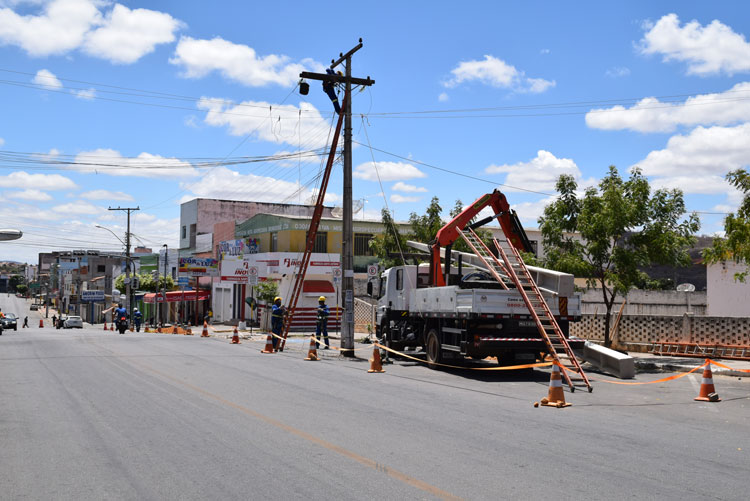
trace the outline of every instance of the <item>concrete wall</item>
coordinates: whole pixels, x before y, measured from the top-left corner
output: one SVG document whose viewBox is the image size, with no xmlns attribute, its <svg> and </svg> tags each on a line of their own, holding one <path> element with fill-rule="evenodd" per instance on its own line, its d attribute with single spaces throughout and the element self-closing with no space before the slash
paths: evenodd
<svg viewBox="0 0 750 501">
<path fill-rule="evenodd" d="M 750 317 L 730 317 L 696 316 L 684 314 L 668 316 L 639 315 L 623 316 L 617 329 L 616 338 L 619 344 L 651 344 L 657 342 L 676 342 L 706 344 L 735 345 L 750 346 Z M 584 315 L 581 321 L 570 323 L 570 335 L 591 340 L 604 340 L 604 316 L 599 315 Z"/>
<path fill-rule="evenodd" d="M 750 316 L 750 280 L 743 283 L 734 279 L 734 274 L 747 270 L 747 265 L 743 263 L 726 262 L 708 266 L 707 273 L 708 314 L 712 316 L 741 317 Z"/>
<path fill-rule="evenodd" d="M 697 291 L 690 293 L 671 291 L 661 291 L 631 290 L 626 297 L 627 303 L 623 315 L 680 315 L 689 311 L 697 315 L 707 315 L 707 291 Z M 603 300 L 601 289 L 588 289 L 582 293 L 582 314 L 596 314 L 603 316 L 606 310 Z M 623 299 L 620 295 L 615 301 L 612 311 L 613 316 L 617 315 L 621 306 Z"/>
</svg>

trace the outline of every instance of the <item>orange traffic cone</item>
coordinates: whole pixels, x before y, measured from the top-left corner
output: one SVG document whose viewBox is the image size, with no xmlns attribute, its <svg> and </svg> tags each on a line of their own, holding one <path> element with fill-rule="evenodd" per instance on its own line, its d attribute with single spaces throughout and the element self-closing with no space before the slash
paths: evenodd
<svg viewBox="0 0 750 501">
<path fill-rule="evenodd" d="M 693 399 L 696 401 L 719 402 L 721 400 L 716 392 L 712 377 L 712 372 L 710 366 L 710 361 L 708 361 L 703 373 L 699 396 Z"/>
<path fill-rule="evenodd" d="M 104 329 L 102 330 L 106 331 L 108 330 L 106 322 L 104 324 Z"/>
<path fill-rule="evenodd" d="M 541 399 L 541 404 L 544 406 L 549 406 L 561 408 L 573 405 L 565 402 L 559 365 L 552 365 L 552 373 L 551 373 L 549 389 L 547 397 Z"/>
<path fill-rule="evenodd" d="M 273 345 L 272 334 L 268 333 L 267 339 L 265 347 L 261 352 L 262 353 L 274 353 L 274 349 Z"/>
<path fill-rule="evenodd" d="M 303 360 L 313 361 L 315 361 L 319 360 L 317 353 L 316 346 L 316 339 L 311 337 L 311 340 L 309 350 L 307 356 L 308 357 Z"/>
<path fill-rule="evenodd" d="M 39 328 L 43 328 L 44 326 L 43 319 L 40 319 L 39 326 Z"/>
<path fill-rule="evenodd" d="M 207 327 L 207 323 L 208 322 L 204 321 L 203 328 L 202 332 L 201 337 L 210 337 L 208 331 Z"/>
<path fill-rule="evenodd" d="M 111 325 L 111 330 L 114 331 L 115 331 L 115 327 L 114 320 Z"/>
<path fill-rule="evenodd" d="M 172 334 L 178 334 L 178 327 L 176 326 L 174 326 L 172 332 Z"/>
<path fill-rule="evenodd" d="M 378 347 L 374 347 L 373 352 L 373 356 L 370 360 L 370 368 L 367 373 L 383 373 L 385 372 L 382 367 L 381 359 L 380 355 L 380 351 Z"/>
<path fill-rule="evenodd" d="M 237 327 L 235 327 L 233 333 L 231 344 L 240 344 L 239 335 Z"/>
<path fill-rule="evenodd" d="M 145 327 L 144 328 L 144 333 L 149 333 L 151 332 L 149 327 L 147 326 Z"/>
<path fill-rule="evenodd" d="M 129 329 L 130 332 L 134 332 L 134 327 L 131 325 Z"/>
</svg>

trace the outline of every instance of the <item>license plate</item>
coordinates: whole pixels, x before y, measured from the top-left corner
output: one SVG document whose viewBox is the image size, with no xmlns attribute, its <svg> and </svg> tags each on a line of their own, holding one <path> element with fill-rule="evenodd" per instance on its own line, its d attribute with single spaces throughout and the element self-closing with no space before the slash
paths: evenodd
<svg viewBox="0 0 750 501">
<path fill-rule="evenodd" d="M 518 323 L 518 326 L 521 327 L 527 327 L 532 328 L 536 327 L 536 323 L 533 321 L 524 320 L 520 320 Z"/>
</svg>

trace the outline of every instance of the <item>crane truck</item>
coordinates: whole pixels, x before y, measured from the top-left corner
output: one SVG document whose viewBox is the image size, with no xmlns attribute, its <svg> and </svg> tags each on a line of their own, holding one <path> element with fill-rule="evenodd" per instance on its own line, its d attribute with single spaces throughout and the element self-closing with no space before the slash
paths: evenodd
<svg viewBox="0 0 750 501">
<path fill-rule="evenodd" d="M 561 350 L 561 344 L 576 347 L 577 342 L 568 338 L 569 322 L 580 320 L 580 295 L 576 293 L 572 275 L 525 265 L 517 252 L 515 261 L 508 256 L 514 248 L 533 253 L 533 248 L 515 212 L 510 207 L 504 194 L 496 190 L 471 204 L 438 231 L 435 240 L 428 245 L 410 242 L 411 246 L 429 252 L 429 263 L 397 266 L 385 270 L 377 281 L 368 284 L 368 289 L 378 300 L 376 319 L 376 335 L 382 344 L 398 351 L 413 349 L 424 352 L 428 365 L 434 368 L 447 359 L 496 357 L 501 365 L 528 364 Z M 478 239 L 474 230 L 494 220 L 499 222 L 505 236 L 504 246 L 496 243 L 497 249 L 490 254 L 488 247 Z M 452 251 L 453 244 L 460 238 L 464 238 L 475 253 Z M 485 207 L 491 208 L 493 215 L 476 222 L 472 222 Z M 550 323 L 556 323 L 558 328 L 553 332 Z M 517 277 L 527 277 L 527 283 Z"/>
</svg>

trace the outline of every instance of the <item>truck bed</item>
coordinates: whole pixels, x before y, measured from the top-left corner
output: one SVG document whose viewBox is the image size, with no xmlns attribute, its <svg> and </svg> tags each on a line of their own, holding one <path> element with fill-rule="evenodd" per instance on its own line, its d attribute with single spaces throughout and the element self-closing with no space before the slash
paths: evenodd
<svg viewBox="0 0 750 501">
<path fill-rule="evenodd" d="M 412 290 L 409 309 L 412 313 L 433 314 L 466 317 L 489 315 L 529 315 L 529 312 L 520 294 L 514 289 L 507 290 L 485 289 L 462 289 L 457 286 L 446 286 Z M 575 294 L 567 298 L 567 313 L 562 316 L 573 317 L 579 317 L 581 304 L 580 295 Z M 560 315 L 558 295 L 550 293 L 542 293 L 553 315 Z"/>
</svg>

